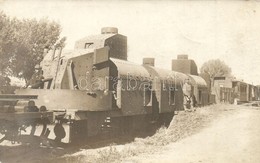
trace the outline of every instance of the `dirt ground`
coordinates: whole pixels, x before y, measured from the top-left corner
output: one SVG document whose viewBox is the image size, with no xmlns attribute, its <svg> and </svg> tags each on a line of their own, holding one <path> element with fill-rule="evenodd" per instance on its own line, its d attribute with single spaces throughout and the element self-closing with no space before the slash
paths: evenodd
<svg viewBox="0 0 260 163">
<path fill-rule="evenodd" d="M 165 162 L 192 163 L 199 163 L 203 162 L 208 163 L 240 163 L 258 163 L 260 159 L 260 110 L 253 109 L 247 108 L 240 108 L 240 109 L 233 111 L 232 114 L 225 114 L 216 120 L 208 127 L 197 134 L 193 135 L 175 143 L 169 144 L 166 149 L 156 154 L 150 155 L 144 155 L 123 160 L 129 162 L 146 162 L 144 163 L 153 162 Z"/>
<path fill-rule="evenodd" d="M 215 105 L 208 107 L 200 108 L 195 112 L 188 113 L 182 112 L 175 116 L 169 128 L 160 128 L 155 135 L 144 138 L 136 138 L 133 142 L 122 145 L 115 144 L 104 147 L 92 149 L 70 147 L 66 149 L 54 148 L 40 148 L 36 145 L 32 144 L 27 144 L 12 146 L 7 142 L 0 143 L 0 162 L 4 163 L 21 162 L 71 162 L 130 162 L 182 162 L 186 163 L 217 162 L 259 162 L 260 158 L 260 109 L 255 107 L 227 105 Z"/>
</svg>

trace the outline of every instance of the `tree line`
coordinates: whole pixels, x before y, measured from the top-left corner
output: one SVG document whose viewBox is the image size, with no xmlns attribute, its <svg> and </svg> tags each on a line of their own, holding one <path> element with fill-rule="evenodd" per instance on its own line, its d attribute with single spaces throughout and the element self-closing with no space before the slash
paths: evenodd
<svg viewBox="0 0 260 163">
<path fill-rule="evenodd" d="M 6 86 L 10 84 L 9 76 L 13 76 L 18 78 L 23 79 L 28 82 L 34 72 L 34 67 L 42 61 L 43 57 L 44 51 L 48 51 L 55 46 L 64 46 L 66 38 L 60 38 L 60 34 L 62 29 L 59 23 L 51 21 L 46 18 L 38 19 L 24 19 L 12 18 L 8 16 L 4 13 L 0 11 L 0 86 Z"/>
</svg>

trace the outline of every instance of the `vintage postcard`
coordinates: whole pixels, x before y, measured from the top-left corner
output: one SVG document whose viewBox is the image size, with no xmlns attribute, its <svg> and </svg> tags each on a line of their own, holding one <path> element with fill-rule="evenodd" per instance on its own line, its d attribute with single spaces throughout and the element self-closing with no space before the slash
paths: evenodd
<svg viewBox="0 0 260 163">
<path fill-rule="evenodd" d="M 126 162 L 170 162 L 188 163 L 193 162 L 235 163 L 240 162 L 251 163 L 260 161 L 260 72 L 260 49 L 258 45 L 260 41 L 260 2 L 256 0 L 239 1 L 207 0 L 185 1 L 171 0 L 113 0 L 109 1 L 101 0 L 0 0 L 0 163 L 19 162 L 77 162 L 81 163 Z"/>
</svg>

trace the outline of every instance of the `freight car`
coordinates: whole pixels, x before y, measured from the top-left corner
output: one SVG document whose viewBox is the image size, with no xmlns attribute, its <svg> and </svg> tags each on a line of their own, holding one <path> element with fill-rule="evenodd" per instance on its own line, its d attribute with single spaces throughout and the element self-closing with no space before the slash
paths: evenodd
<svg viewBox="0 0 260 163">
<path fill-rule="evenodd" d="M 235 79 L 234 77 L 228 76 L 218 76 L 213 79 L 213 83 L 211 85 L 211 93 L 216 96 L 215 97 L 215 101 L 218 103 L 222 102 L 227 103 L 231 103 L 229 104 L 235 103 L 237 104 L 250 103 L 254 101 L 258 101 L 260 96 L 259 95 L 259 91 L 258 87 L 240 80 Z"/>
<path fill-rule="evenodd" d="M 234 94 L 237 99 L 239 103 L 246 103 L 254 101 L 258 101 L 260 96 L 259 95 L 259 91 L 258 87 L 248 83 L 238 80 L 234 80 L 232 83 L 233 88 L 234 90 Z"/>
<path fill-rule="evenodd" d="M 117 28 L 109 27 L 101 29 L 101 34 L 86 37 L 76 42 L 74 51 L 63 51 L 60 49 L 55 49 L 46 54 L 38 69 L 31 82 L 26 89 L 17 89 L 15 95 L 1 95 L 2 102 L 0 115 L 1 125 L 1 133 L 14 139 L 22 130 L 31 129 L 30 135 L 34 135 L 38 125 L 42 124 L 40 136 L 50 137 L 54 136 L 56 141 L 69 142 L 74 142 L 79 141 L 102 134 L 107 131 L 117 133 L 134 132 L 143 130 L 151 125 L 158 124 L 163 124 L 168 125 L 173 117 L 175 110 L 183 110 L 183 101 L 182 84 L 185 79 L 190 78 L 196 85 L 196 95 L 202 105 L 206 104 L 203 98 L 207 97 L 204 90 L 206 84 L 204 80 L 198 76 L 154 67 L 154 59 L 150 58 L 145 58 L 142 65 L 137 64 L 127 61 L 127 37 L 119 34 Z"/>
</svg>

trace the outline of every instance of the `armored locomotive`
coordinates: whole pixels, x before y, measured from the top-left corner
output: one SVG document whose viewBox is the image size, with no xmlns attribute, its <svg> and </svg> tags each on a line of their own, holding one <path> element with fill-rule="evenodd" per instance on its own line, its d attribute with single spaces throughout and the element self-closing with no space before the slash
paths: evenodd
<svg viewBox="0 0 260 163">
<path fill-rule="evenodd" d="M 39 67 L 40 79 L 36 80 L 25 89 L 16 90 L 15 95 L 1 95 L 2 109 L 6 107 L 5 111 L 0 111 L 1 129 L 1 133 L 13 137 L 17 136 L 22 130 L 31 129 L 30 135 L 35 135 L 35 128 L 42 123 L 41 132 L 39 135 L 51 138 L 54 137 L 56 141 L 73 142 L 94 137 L 108 131 L 119 133 L 131 132 L 143 130 L 151 125 L 158 124 L 169 124 L 175 112 L 183 109 L 183 104 L 182 83 L 186 78 L 190 78 L 196 86 L 198 100 L 207 97 L 206 84 L 204 80 L 198 76 L 154 67 L 154 58 L 145 58 L 142 65 L 127 61 L 127 37 L 117 33 L 119 29 L 112 27 L 107 27 L 101 29 L 101 34 L 86 37 L 76 42 L 74 50 L 68 51 L 64 51 L 60 49 L 55 49 L 46 54 Z M 16 116 L 20 115 L 20 119 Z"/>
</svg>

